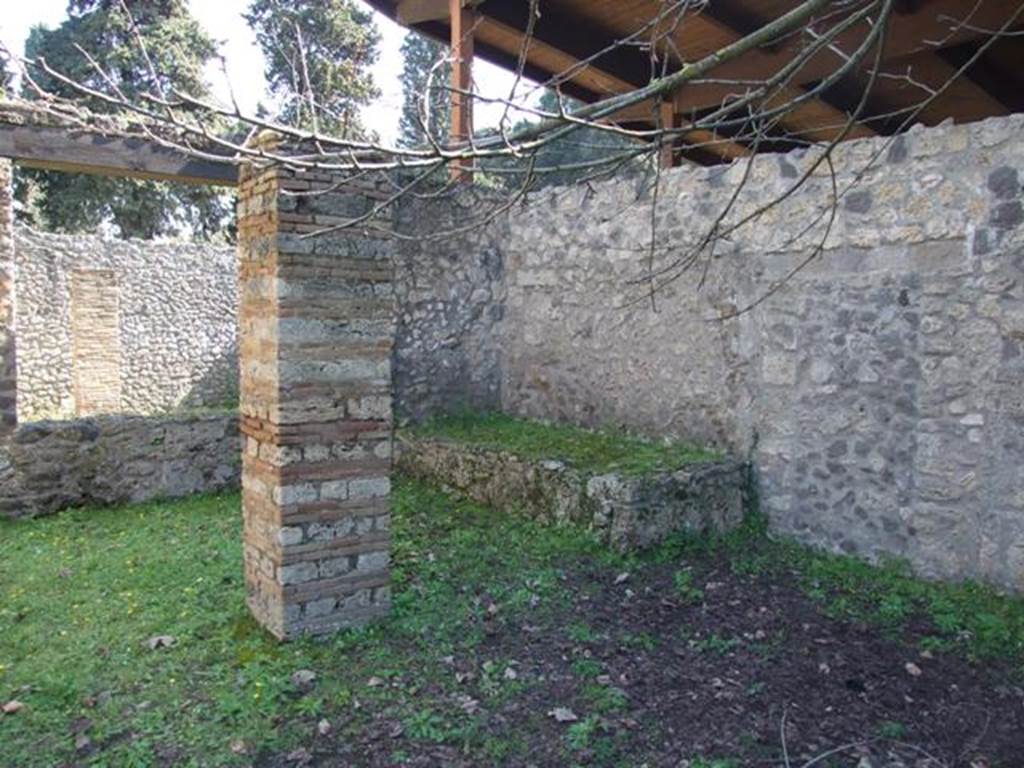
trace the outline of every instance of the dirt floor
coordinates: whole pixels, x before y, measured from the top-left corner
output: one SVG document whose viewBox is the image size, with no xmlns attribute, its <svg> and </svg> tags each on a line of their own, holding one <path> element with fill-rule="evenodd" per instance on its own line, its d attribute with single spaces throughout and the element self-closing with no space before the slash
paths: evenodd
<svg viewBox="0 0 1024 768">
<path fill-rule="evenodd" d="M 973 768 L 1024 766 L 1024 696 L 1019 667 L 1010 663 L 970 664 L 961 653 L 923 650 L 935 631 L 928 620 L 913 620 L 891 633 L 865 624 L 828 618 L 803 590 L 775 578 L 735 574 L 727 558 L 719 555 L 680 571 L 677 563 L 654 564 L 627 575 L 585 558 L 562 573 L 559 587 L 572 597 L 567 610 L 533 620 L 507 620 L 492 596 L 480 592 L 482 639 L 472 654 L 445 658 L 435 674 L 456 680 L 462 693 L 452 697 L 448 683 L 428 686 L 415 693 L 422 702 L 448 700 L 482 717 L 483 729 L 496 740 L 512 741 L 514 754 L 492 756 L 493 764 L 532 766 L 601 765 L 727 768 L 738 766 L 969 766 Z M 269 766 L 481 766 L 489 759 L 451 744 L 425 745 L 422 737 L 382 711 L 373 715 L 359 733 L 315 740 L 306 750 L 270 756 L 259 764 Z M 491 703 L 481 659 L 503 659 L 491 676 L 520 683 L 518 692 Z M 402 687 L 400 674 L 385 684 Z"/>
</svg>

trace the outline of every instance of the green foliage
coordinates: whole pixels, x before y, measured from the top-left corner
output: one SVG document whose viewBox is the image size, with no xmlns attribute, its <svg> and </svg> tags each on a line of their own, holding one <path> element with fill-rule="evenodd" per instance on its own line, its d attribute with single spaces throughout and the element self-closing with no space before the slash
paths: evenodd
<svg viewBox="0 0 1024 768">
<path fill-rule="evenodd" d="M 9 56 L 6 51 L 0 49 L 0 98 L 13 93 L 12 87 L 13 77 L 13 72 Z"/>
<path fill-rule="evenodd" d="M 704 599 L 704 591 L 694 585 L 692 572 L 684 570 L 680 570 L 675 573 L 673 579 L 673 585 L 676 593 L 685 603 L 698 603 Z"/>
<path fill-rule="evenodd" d="M 583 699 L 591 709 L 600 714 L 605 715 L 624 710 L 628 703 L 628 698 L 622 690 L 613 686 L 592 683 L 585 686 L 582 691 Z"/>
<path fill-rule="evenodd" d="M 69 17 L 56 29 L 35 26 L 24 43 L 27 58 L 43 57 L 52 68 L 88 88 L 107 91 L 111 82 L 130 100 L 147 94 L 170 96 L 173 88 L 201 97 L 209 91 L 203 76 L 204 65 L 217 53 L 214 43 L 190 14 L 184 0 L 134 0 L 126 4 L 128 12 L 119 0 L 71 0 L 68 9 Z M 150 237 L 188 233 L 209 236 L 221 230 L 230 211 L 230 199 L 215 189 L 133 179 L 121 179 L 20 168 L 16 176 L 16 196 L 22 204 L 18 215 L 30 224 L 56 231 L 87 232 L 111 224 L 121 237 Z M 68 97 L 81 97 L 71 86 L 38 72 L 33 75 L 44 89 Z M 23 96 L 32 99 L 38 95 L 26 84 L 22 86 Z M 105 70 L 101 75 L 80 48 Z M 100 102 L 89 106 L 100 112 L 108 108 Z"/>
<path fill-rule="evenodd" d="M 597 474 L 615 471 L 629 475 L 640 475 L 675 469 L 685 464 L 714 459 L 715 454 L 688 444 L 675 442 L 655 442 L 632 435 L 623 430 L 606 429 L 595 431 L 564 424 L 550 424 L 520 419 L 498 413 L 465 413 L 436 418 L 412 429 L 413 434 L 454 440 L 474 445 L 493 447 L 533 459 L 561 459 L 581 470 Z"/>
<path fill-rule="evenodd" d="M 0 766 L 84 764 L 123 766 L 160 764 L 160 749 L 177 748 L 176 765 L 252 765 L 254 755 L 286 752 L 307 741 L 323 716 L 339 727 L 339 739 L 356 737 L 381 716 L 400 723 L 411 742 L 441 743 L 461 751 L 472 765 L 527 763 L 531 744 L 518 725 L 503 731 L 488 717 L 531 684 L 528 675 L 506 680 L 507 658 L 495 658 L 481 628 L 488 621 L 517 630 L 525 623 L 562 627 L 571 641 L 581 646 L 601 638 L 594 626 L 568 620 L 571 599 L 559 577 L 567 562 L 603 562 L 603 551 L 583 530 L 538 528 L 537 524 L 453 499 L 422 484 L 399 480 L 393 495 L 393 609 L 391 617 L 373 626 L 324 639 L 278 644 L 253 623 L 244 606 L 238 495 L 211 496 L 109 509 L 80 509 L 33 521 L 0 521 L 0 699 L 16 696 L 26 707 L 16 715 L 0 717 Z M 902 617 L 932 617 L 936 640 L 976 655 L 1007 655 L 1024 661 L 1024 600 L 1006 598 L 975 585 L 942 585 L 914 580 L 901 566 L 876 567 L 766 538 L 762 521 L 754 518 L 741 530 L 722 538 L 681 537 L 633 564 L 638 579 L 646 562 L 683 555 L 746 562 L 759 555 L 750 578 L 794 578 L 840 618 L 874 621 L 897 631 Z M 602 732 L 602 718 L 626 711 L 630 703 L 615 687 L 599 685 L 581 647 L 571 668 L 577 677 L 564 702 L 584 718 L 566 730 L 567 750 L 588 752 L 589 765 L 616 765 L 617 738 Z M 98 751 L 87 760 L 76 754 L 69 734 L 84 721 Z M 314 669 L 318 678 L 312 691 L 299 692 L 290 680 L 297 669 Z M 728 652 L 737 640 L 713 635 L 697 642 L 710 653 Z M 476 676 L 459 684 L 447 656 L 472 664 Z M 628 647 L 652 648 L 656 637 L 643 631 L 622 639 Z M 169 634 L 178 640 L 172 648 L 149 650 L 146 639 Z M 458 706 L 461 694 L 477 700 L 478 713 Z M 703 758 L 702 766 L 730 766 L 730 760 Z M 895 726 L 880 724 L 879 735 L 895 738 Z M 235 740 L 245 743 L 247 756 L 231 751 Z M 413 743 L 395 761 L 419 754 Z M 490 600 L 500 607 L 492 616 L 486 610 Z M 539 606 L 521 596 L 540 595 Z M 756 682 L 747 695 L 762 693 Z M 367 686 L 374 676 L 385 684 Z"/>
<path fill-rule="evenodd" d="M 440 714 L 429 709 L 422 709 L 414 712 L 403 721 L 403 725 L 406 735 L 413 740 L 440 743 L 445 742 L 449 736 L 451 728 L 446 718 Z"/>
<path fill-rule="evenodd" d="M 930 620 L 936 634 L 924 643 L 931 649 L 962 648 L 973 659 L 1000 657 L 1024 659 L 1024 599 L 1008 597 L 992 587 L 969 581 L 958 583 L 925 581 L 914 576 L 905 562 L 891 560 L 874 565 L 860 558 L 821 552 L 784 539 L 775 540 L 768 535 L 765 517 L 752 513 L 739 528 L 723 536 L 680 535 L 673 538 L 647 557 L 662 562 L 724 554 L 730 561 L 734 572 L 753 578 L 795 578 L 804 592 L 818 603 L 826 614 L 836 619 L 870 623 L 895 634 L 915 616 L 922 615 Z"/>
<path fill-rule="evenodd" d="M 582 678 L 593 678 L 599 676 L 602 672 L 602 665 L 594 659 L 584 658 L 573 660 L 571 667 L 573 674 Z"/>
<path fill-rule="evenodd" d="M 548 530 L 541 537 L 530 521 L 498 517 L 480 506 L 454 502 L 442 493 L 415 483 L 399 482 L 393 495 L 393 611 L 388 621 L 327 639 L 278 644 L 255 624 L 245 608 L 238 495 L 212 496 L 110 509 L 81 509 L 34 521 L 0 521 L 0 698 L 15 693 L 26 708 L 15 717 L 0 718 L 0 766 L 74 763 L 71 723 L 88 718 L 92 742 L 108 744 L 98 756 L 105 765 L 152 765 L 156 748 L 170 740 L 183 751 L 177 765 L 247 765 L 253 759 L 230 751 L 231 741 L 243 740 L 251 751 L 292 749 L 306 739 L 321 716 L 362 729 L 373 706 L 393 708 L 408 737 L 478 750 L 513 753 L 526 746 L 512 734 L 482 733 L 476 718 L 448 704 L 455 692 L 468 692 L 486 705 L 495 705 L 523 691 L 524 681 L 504 679 L 505 661 L 481 662 L 473 689 L 456 685 L 444 655 L 475 658 L 481 643 L 484 610 L 466 585 L 475 584 L 502 607 L 494 621 L 541 621 L 566 604 L 557 575 L 568 559 L 601 556 L 600 548 L 582 530 Z M 298 668 L 317 671 L 316 689 L 299 697 L 289 678 Z M 164 633 L 178 639 L 174 647 L 151 652 L 145 640 Z M 524 589 L 544 597 L 541 608 L 513 601 Z M 426 702 L 414 692 L 429 688 L 440 697 Z M 388 684 L 367 688 L 372 676 Z"/>
<path fill-rule="evenodd" d="M 308 129 L 316 127 L 323 133 L 352 138 L 367 136 L 358 111 L 379 94 L 370 71 L 377 57 L 380 35 L 369 10 L 353 0 L 252 0 L 245 17 L 253 30 L 266 60 L 266 77 L 272 94 L 278 102 L 277 117 L 283 122 Z"/>
<path fill-rule="evenodd" d="M 534 182 L 535 187 L 571 184 L 601 173 L 638 171 L 644 168 L 636 153 L 647 149 L 633 139 L 598 128 L 582 127 L 565 136 L 551 140 L 535 153 L 535 167 L 539 169 L 559 169 L 538 174 Z M 527 163 L 521 158 L 503 158 L 481 161 L 484 182 L 511 189 L 520 189 L 526 180 Z M 551 114 L 559 114 L 563 111 L 570 114 L 581 105 L 569 97 L 560 98 L 554 90 L 546 89 L 539 100 L 538 109 Z M 525 128 L 538 118 L 523 119 L 511 127 L 510 132 Z M 490 174 L 490 181 L 487 172 L 500 169 L 514 173 Z M 602 161 L 603 165 L 587 165 Z"/>
<path fill-rule="evenodd" d="M 703 653 L 714 653 L 723 656 L 741 644 L 740 638 L 724 638 L 714 633 L 704 638 L 690 641 L 694 648 Z"/>
<path fill-rule="evenodd" d="M 445 58 L 448 52 L 447 47 L 436 41 L 415 31 L 409 31 L 402 42 L 403 69 L 401 77 L 403 97 L 403 103 L 400 121 L 399 145 L 405 147 L 416 147 L 428 144 L 430 138 L 441 143 L 447 142 L 450 119 L 451 98 L 450 94 L 451 64 Z M 424 116 L 425 105 L 428 112 Z"/>
<path fill-rule="evenodd" d="M 599 637 L 590 626 L 581 622 L 577 622 L 570 625 L 568 629 L 568 636 L 574 642 L 582 644 L 595 642 Z"/>
<path fill-rule="evenodd" d="M 878 729 L 878 734 L 880 738 L 892 740 L 900 740 L 906 737 L 907 733 L 907 728 L 903 723 L 892 721 L 886 721 L 881 724 Z"/>
<path fill-rule="evenodd" d="M 567 730 L 566 740 L 571 749 L 578 751 L 588 748 L 598 731 L 600 724 L 600 718 L 596 715 L 591 715 L 581 721 L 574 723 Z"/>
</svg>

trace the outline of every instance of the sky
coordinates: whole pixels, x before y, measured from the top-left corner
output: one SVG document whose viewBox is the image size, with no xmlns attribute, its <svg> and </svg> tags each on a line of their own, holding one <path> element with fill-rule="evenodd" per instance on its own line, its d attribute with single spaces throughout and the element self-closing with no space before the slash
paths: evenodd
<svg viewBox="0 0 1024 768">
<path fill-rule="evenodd" d="M 227 78 L 219 63 L 209 69 L 208 75 L 216 95 L 227 104 L 232 90 L 242 110 L 253 110 L 265 91 L 263 58 L 251 32 L 241 15 L 249 0 L 188 0 L 192 13 L 221 46 Z M 382 96 L 363 111 L 366 127 L 376 131 L 385 143 L 393 144 L 397 136 L 402 97 L 399 79 L 402 67 L 400 48 L 405 30 L 384 16 L 375 12 L 378 27 L 381 33 L 380 57 L 374 69 L 374 77 Z M 29 31 L 36 23 L 51 27 L 58 26 L 66 16 L 67 0 L 0 0 L 0 39 L 10 49 L 20 54 Z M 474 78 L 477 91 L 483 95 L 507 98 L 514 82 L 512 74 L 478 59 L 474 66 Z M 479 105 L 475 111 L 476 128 L 497 124 L 504 109 L 498 105 Z"/>
</svg>

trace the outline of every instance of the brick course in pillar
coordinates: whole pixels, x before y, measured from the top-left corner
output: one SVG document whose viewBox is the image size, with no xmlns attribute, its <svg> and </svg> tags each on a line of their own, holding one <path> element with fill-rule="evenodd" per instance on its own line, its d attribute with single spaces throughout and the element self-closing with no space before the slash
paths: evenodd
<svg viewBox="0 0 1024 768">
<path fill-rule="evenodd" d="M 242 470 L 245 566 L 249 607 L 262 625 L 279 638 L 325 633 L 360 624 L 389 611 L 389 582 L 391 423 L 391 353 L 393 325 L 390 242 L 352 230 L 314 237 L 302 236 L 370 210 L 372 194 L 333 192 L 331 176 L 274 170 L 243 171 L 239 193 L 240 321 L 239 325 L 241 421 L 244 443 Z"/>
<path fill-rule="evenodd" d="M 14 301 L 14 263 L 13 214 L 11 183 L 11 164 L 0 157 L 0 437 L 9 435 L 17 426 L 16 393 L 17 384 L 15 350 Z"/>
</svg>

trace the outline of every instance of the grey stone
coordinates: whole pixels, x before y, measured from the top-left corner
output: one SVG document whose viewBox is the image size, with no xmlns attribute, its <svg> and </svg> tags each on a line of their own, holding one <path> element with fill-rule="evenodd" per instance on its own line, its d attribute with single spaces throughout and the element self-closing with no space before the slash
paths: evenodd
<svg viewBox="0 0 1024 768">
<path fill-rule="evenodd" d="M 1002 166 L 990 172 L 987 182 L 988 187 L 997 198 L 1004 199 L 1011 199 L 1019 195 L 1022 189 L 1017 170 L 1009 166 Z"/>
<path fill-rule="evenodd" d="M 872 206 L 872 196 L 870 190 L 854 190 L 846 195 L 845 200 L 845 208 L 854 213 L 863 214 L 869 212 Z"/>
<path fill-rule="evenodd" d="M 231 413 L 205 416 L 96 416 L 88 419 L 56 422 L 36 422 L 20 425 L 3 452 L 5 468 L 0 473 L 0 506 L 8 516 L 35 516 L 48 514 L 68 506 L 123 503 L 238 487 L 241 442 L 237 415 Z M 163 438 L 154 442 L 154 434 Z"/>
<path fill-rule="evenodd" d="M 1007 229 L 1011 229 L 1020 225 L 1024 220 L 1024 205 L 1019 201 L 999 203 L 993 211 L 990 221 L 992 226 L 996 228 Z"/>
</svg>

